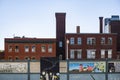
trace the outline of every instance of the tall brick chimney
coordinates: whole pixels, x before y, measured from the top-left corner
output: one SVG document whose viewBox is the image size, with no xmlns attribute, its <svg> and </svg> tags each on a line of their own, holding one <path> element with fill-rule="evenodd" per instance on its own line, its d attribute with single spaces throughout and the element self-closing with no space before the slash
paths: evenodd
<svg viewBox="0 0 120 80">
<path fill-rule="evenodd" d="M 65 59 L 65 26 L 66 22 L 65 24 L 66 13 L 57 13 L 55 14 L 56 18 L 56 57 L 59 57 L 59 59 L 62 55 L 62 59 Z"/>
<path fill-rule="evenodd" d="M 80 26 L 77 26 L 76 29 L 76 33 L 80 33 Z"/>
<path fill-rule="evenodd" d="M 99 25 L 100 29 L 100 33 L 103 33 L 103 17 L 99 17 L 99 22 L 100 20 L 99 24 L 101 25 Z"/>
</svg>

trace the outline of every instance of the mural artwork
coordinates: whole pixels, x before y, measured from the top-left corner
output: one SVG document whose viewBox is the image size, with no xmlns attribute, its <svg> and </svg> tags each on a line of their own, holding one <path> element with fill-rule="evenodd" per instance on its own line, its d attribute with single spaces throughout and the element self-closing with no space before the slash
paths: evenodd
<svg viewBox="0 0 120 80">
<path fill-rule="evenodd" d="M 106 66 L 105 62 L 102 61 L 98 62 L 89 62 L 91 61 L 87 62 L 88 61 L 84 62 L 70 62 L 69 65 L 69 72 L 71 73 L 75 73 L 88 72 L 86 73 L 91 72 L 100 72 L 98 73 L 102 72 L 106 72 Z"/>
<path fill-rule="evenodd" d="M 8 62 L 2 62 L 4 63 L 0 63 L 0 73 L 27 73 L 27 63 L 15 62 L 17 63 L 13 62 L 15 63 L 10 62 L 12 63 Z"/>
</svg>

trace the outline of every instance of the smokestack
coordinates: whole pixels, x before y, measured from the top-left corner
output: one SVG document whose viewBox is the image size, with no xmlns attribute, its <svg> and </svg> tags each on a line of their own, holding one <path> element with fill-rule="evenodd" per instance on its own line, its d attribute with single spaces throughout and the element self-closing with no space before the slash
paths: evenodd
<svg viewBox="0 0 120 80">
<path fill-rule="evenodd" d="M 56 20 L 56 48 L 57 54 L 56 52 L 56 57 L 59 57 L 59 59 L 62 55 L 62 59 L 65 59 L 65 28 L 66 20 L 65 22 L 66 18 L 66 13 L 57 13 L 55 14 Z"/>
<path fill-rule="evenodd" d="M 77 26 L 76 29 L 76 33 L 80 33 L 80 26 Z"/>
<path fill-rule="evenodd" d="M 60 38 L 58 39 L 64 38 L 65 32 L 65 23 L 66 13 L 57 13 L 55 14 L 56 18 L 56 37 L 57 39 Z M 60 36 L 61 34 L 61 38 Z"/>
<path fill-rule="evenodd" d="M 100 24 L 99 22 L 100 26 L 99 24 L 100 29 L 100 33 L 103 33 L 103 17 L 99 17 Z"/>
</svg>

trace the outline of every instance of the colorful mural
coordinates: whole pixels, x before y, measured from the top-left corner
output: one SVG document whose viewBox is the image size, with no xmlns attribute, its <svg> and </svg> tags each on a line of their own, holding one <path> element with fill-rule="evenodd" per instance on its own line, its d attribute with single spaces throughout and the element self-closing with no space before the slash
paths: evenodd
<svg viewBox="0 0 120 80">
<path fill-rule="evenodd" d="M 84 61 L 80 62 L 70 62 L 69 65 L 69 72 L 74 73 L 87 72 L 106 72 L 106 63 L 102 61 L 101 63 L 101 61 L 97 62 L 89 62 L 91 61 L 87 62 L 82 62 Z"/>
</svg>

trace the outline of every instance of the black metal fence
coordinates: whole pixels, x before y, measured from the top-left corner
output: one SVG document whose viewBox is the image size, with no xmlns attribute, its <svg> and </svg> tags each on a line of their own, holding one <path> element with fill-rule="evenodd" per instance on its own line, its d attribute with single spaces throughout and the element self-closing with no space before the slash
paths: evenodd
<svg viewBox="0 0 120 80">
<path fill-rule="evenodd" d="M 68 60 L 64 61 L 60 61 L 62 62 L 66 62 L 67 64 L 66 68 L 67 70 L 65 73 L 63 70 L 63 73 L 60 69 L 60 80 L 120 80 L 120 60 Z"/>
<path fill-rule="evenodd" d="M 98 61 L 92 60 L 63 60 L 59 61 L 59 80 L 120 80 L 120 60 L 102 60 Z M 41 71 L 41 66 L 39 65 L 43 65 L 39 62 L 41 61 L 0 61 L 0 80 L 40 80 L 42 72 Z M 48 80 L 50 80 L 49 77 Z M 52 78 L 50 79 L 52 80 Z"/>
</svg>

